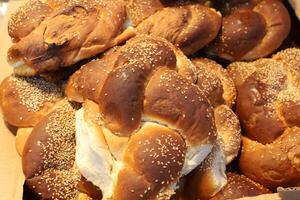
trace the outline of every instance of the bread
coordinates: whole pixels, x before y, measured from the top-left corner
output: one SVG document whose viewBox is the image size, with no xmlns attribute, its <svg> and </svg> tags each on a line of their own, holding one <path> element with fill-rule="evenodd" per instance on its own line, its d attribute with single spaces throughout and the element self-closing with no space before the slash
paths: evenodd
<svg viewBox="0 0 300 200">
<path fill-rule="evenodd" d="M 265 57 L 273 53 L 282 43 L 289 33 L 291 26 L 291 22 L 289 14 L 283 3 L 278 0 L 265 0 L 259 1 L 252 0 L 254 1 L 244 1 L 233 4 L 234 6 L 228 6 L 229 9 L 225 10 L 222 25 L 222 29 L 214 44 L 208 50 L 209 53 L 220 57 L 230 61 L 245 60 L 256 60 L 254 59 Z"/>
<path fill-rule="evenodd" d="M 40 77 L 28 77 L 28 78 L 11 75 L 3 80 L 0 86 L 0 106 L 5 120 L 10 124 L 17 127 L 22 127 L 26 128 L 35 126 L 41 118 L 47 114 L 51 109 L 54 103 L 62 99 L 63 93 L 62 89 L 61 84 L 52 83 Z"/>
<path fill-rule="evenodd" d="M 234 63 L 229 66 L 229 70 L 237 87 L 237 113 L 244 131 L 243 147 L 239 163 L 241 171 L 248 177 L 269 188 L 274 189 L 279 186 L 286 187 L 295 186 L 300 175 L 299 164 L 299 141 L 300 143 L 299 132 L 300 123 L 299 100 L 300 83 L 299 64 L 296 62 L 300 54 L 299 49 L 287 49 L 274 55 L 272 59 L 260 59 L 256 61 L 247 63 L 239 62 Z M 253 165 L 248 163 L 255 163 Z"/>
<path fill-rule="evenodd" d="M 153 14 L 143 21 L 137 26 L 136 30 L 138 34 L 146 34 L 163 37 L 172 43 L 177 46 L 187 55 L 193 54 L 216 38 L 217 35 L 221 26 L 221 15 L 215 10 L 211 8 L 204 6 L 200 4 L 192 4 L 188 5 L 167 7 L 160 10 Z"/>
<path fill-rule="evenodd" d="M 49 0 L 45 1 L 37 0 L 33 0 L 20 7 L 17 12 L 13 14 L 9 22 L 9 34 L 16 42 L 8 51 L 8 61 L 14 68 L 14 72 L 19 75 L 26 76 L 30 76 L 56 70 L 62 67 L 67 67 L 76 63 L 84 59 L 92 57 L 115 45 L 123 42 L 133 35 L 131 29 L 125 29 L 126 15 L 125 5 L 122 1 L 96 0 L 70 0 L 66 1 L 58 0 Z"/>
<path fill-rule="evenodd" d="M 245 175 L 240 175 L 236 173 L 230 173 L 227 173 L 228 181 L 226 186 L 210 200 L 219 200 L 232 199 L 236 199 L 245 197 L 256 196 L 263 194 L 271 193 L 271 191 L 259 184 L 244 176 Z"/>
<path fill-rule="evenodd" d="M 208 157 L 204 168 L 212 171 L 202 183 L 208 180 L 212 182 L 211 188 L 215 195 L 226 183 L 225 166 L 237 155 L 240 144 L 240 129 L 238 120 L 230 108 L 235 102 L 235 88 L 226 71 L 220 65 L 205 59 L 199 59 L 191 62 L 177 49 L 164 39 L 151 36 L 138 36 L 128 41 L 124 46 L 117 48 L 100 59 L 87 64 L 71 77 L 66 87 L 66 93 L 69 98 L 84 103 L 83 109 L 78 111 L 76 115 L 77 136 L 79 141 L 90 141 L 85 143 L 78 142 L 76 162 L 82 174 L 101 189 L 105 198 L 120 199 L 158 199 L 162 198 L 169 199 L 176 189 L 180 177 L 195 169 L 210 152 L 213 145 L 215 150 Z M 169 148 L 169 143 L 164 144 L 159 132 L 164 132 L 171 140 L 175 140 L 176 146 L 184 157 L 177 157 L 169 150 L 165 150 L 173 156 L 173 160 L 186 160 L 178 166 L 169 166 L 169 157 L 165 156 L 164 160 L 152 160 L 151 155 L 160 158 L 161 154 L 154 146 L 153 153 L 147 158 L 149 147 L 138 148 L 138 144 L 151 145 L 156 144 L 151 138 L 157 138 L 165 148 Z M 159 176 L 155 175 L 152 169 L 157 169 L 156 162 L 166 166 L 162 173 L 168 169 L 173 178 L 166 177 L 162 182 L 167 185 L 160 185 Z M 216 88 L 222 92 L 214 98 L 209 100 L 211 92 Z M 214 143 L 216 127 L 218 130 L 220 143 Z M 214 173 L 216 168 L 220 169 L 221 175 Z M 198 110 L 197 106 L 206 107 L 206 103 L 209 107 Z M 215 160 L 217 164 L 213 167 L 211 160 Z M 177 134 L 181 135 L 183 140 L 177 139 Z M 94 79 L 87 79 L 93 74 Z M 132 142 L 136 137 L 139 142 Z M 132 188 L 132 192 L 128 191 L 127 187 Z M 201 189 L 208 188 L 202 184 Z M 121 181 L 122 176 L 128 177 Z M 193 134 L 197 129 L 198 135 Z M 223 158 L 223 162 L 219 161 L 219 158 Z M 207 131 L 212 132 L 205 136 Z M 223 175 L 221 180 L 216 179 Z M 203 114 L 210 111 L 209 115 Z M 207 115 L 204 121 L 203 115 Z M 214 85 L 218 81 L 219 85 Z M 193 115 L 198 115 L 194 119 Z"/>
<path fill-rule="evenodd" d="M 213 109 L 203 93 L 194 83 L 194 79 L 187 72 L 195 69 L 188 70 L 186 64 L 184 71 L 179 64 L 190 63 L 182 57 L 177 60 L 177 56 L 182 55 L 168 42 L 161 38 L 142 35 L 131 39 L 123 46 L 118 48 L 109 55 L 110 60 L 105 56 L 99 60 L 84 66 L 70 78 L 66 88 L 66 93 L 69 98 L 74 99 L 85 100 L 83 108 L 76 113 L 76 130 L 77 144 L 76 163 L 84 177 L 100 188 L 104 198 L 121 199 L 168 199 L 173 195 L 180 177 L 187 174 L 201 163 L 211 150 L 216 137 L 216 132 L 213 120 L 214 115 Z M 96 79 L 91 82 L 80 80 L 87 80 L 88 76 L 93 72 L 103 75 Z M 104 76 L 101 71 L 104 65 L 109 70 Z M 85 93 L 80 90 L 81 86 L 91 92 Z M 91 87 L 95 88 L 97 95 L 93 94 Z"/>
<path fill-rule="evenodd" d="M 34 128 L 26 141 L 22 156 L 23 171 L 25 176 L 25 184 L 42 199 L 59 199 L 63 200 L 70 199 L 78 199 L 80 194 L 80 199 L 91 199 L 89 198 L 83 198 L 82 192 L 89 194 L 95 193 L 95 186 L 90 186 L 88 182 L 82 178 L 77 168 L 74 164 L 75 156 L 75 112 L 76 105 L 72 104 L 65 100 L 62 100 L 56 104 L 53 111 L 41 119 L 41 120 Z M 101 195 L 101 191 L 97 193 Z"/>
</svg>

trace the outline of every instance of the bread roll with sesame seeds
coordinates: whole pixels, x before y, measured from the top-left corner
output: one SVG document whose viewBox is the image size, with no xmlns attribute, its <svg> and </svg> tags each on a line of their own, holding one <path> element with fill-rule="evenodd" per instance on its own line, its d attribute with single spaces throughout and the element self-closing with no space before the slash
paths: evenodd
<svg viewBox="0 0 300 200">
<path fill-rule="evenodd" d="M 19 77 L 14 75 L 10 75 L 9 77 L 5 78 L 2 82 L 0 86 L 0 107 L 2 111 L 5 122 L 6 121 L 13 126 L 26 128 L 35 126 L 39 121 L 42 117 L 49 113 L 54 104 L 58 101 L 62 99 L 63 93 L 61 84 L 53 83 L 44 79 L 40 77 L 27 77 L 29 78 Z"/>
<path fill-rule="evenodd" d="M 288 35 L 291 27 L 291 22 L 289 14 L 282 2 L 278 0 L 249 0 L 245 1 L 234 1 L 233 5 L 227 7 L 223 12 L 224 16 L 222 24 L 222 29 L 214 44 L 211 45 L 208 49 L 209 53 L 230 61 L 245 60 L 253 60 L 265 57 L 273 53 L 282 43 Z"/>
<path fill-rule="evenodd" d="M 300 106 L 300 75 L 298 69 L 297 56 L 300 51 L 297 49 L 288 49 L 278 53 L 270 59 L 260 59 L 256 61 L 247 63 L 241 62 L 234 63 L 229 66 L 229 71 L 232 76 L 237 88 L 237 113 L 244 131 L 243 147 L 239 163 L 240 169 L 246 176 L 269 188 L 274 189 L 279 186 L 284 187 L 291 187 L 296 185 L 300 175 L 299 164 L 300 143 L 299 132 L 300 122 L 299 120 L 300 114 L 299 110 Z M 248 163 L 255 163 L 253 165 Z"/>
<path fill-rule="evenodd" d="M 126 29 L 125 24 L 127 19 L 125 6 L 123 2 L 119 0 L 115 1 L 105 0 L 69 0 L 65 1 L 57 0 L 48 0 L 44 1 L 38 0 L 31 0 L 19 9 L 11 18 L 8 29 L 11 36 L 16 42 L 8 51 L 8 61 L 14 68 L 15 73 L 22 76 L 31 76 L 50 71 L 55 71 L 62 67 L 68 67 L 80 61 L 94 56 L 116 45 L 125 41 L 134 34 L 131 28 Z"/>
</svg>

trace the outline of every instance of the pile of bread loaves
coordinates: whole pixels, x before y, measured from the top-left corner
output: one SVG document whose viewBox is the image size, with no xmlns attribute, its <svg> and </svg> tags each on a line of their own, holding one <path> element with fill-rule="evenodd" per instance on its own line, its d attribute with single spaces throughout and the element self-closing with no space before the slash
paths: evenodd
<svg viewBox="0 0 300 200">
<path fill-rule="evenodd" d="M 8 51 L 8 61 L 14 68 L 14 74 L 4 79 L 0 86 L 0 105 L 4 119 L 7 123 L 18 128 L 16 139 L 17 149 L 21 157 L 26 186 L 40 199 L 71 200 L 101 199 L 106 200 L 208 200 L 232 199 L 275 192 L 277 187 L 300 187 L 300 49 L 290 48 L 276 52 L 289 35 L 291 24 L 289 12 L 280 0 L 177 0 L 30 0 L 12 15 L 8 25 L 9 33 L 14 43 Z M 218 64 L 207 57 L 227 60 L 228 66 Z"/>
</svg>

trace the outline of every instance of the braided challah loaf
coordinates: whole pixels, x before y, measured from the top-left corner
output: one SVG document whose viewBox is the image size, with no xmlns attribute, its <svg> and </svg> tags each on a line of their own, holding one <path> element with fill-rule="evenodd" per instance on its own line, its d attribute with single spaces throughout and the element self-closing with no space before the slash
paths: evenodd
<svg viewBox="0 0 300 200">
<path fill-rule="evenodd" d="M 227 80 L 228 76 L 217 64 L 207 60 L 198 60 L 199 64 L 194 66 L 182 53 L 164 39 L 142 35 L 129 40 L 124 46 L 115 49 L 105 55 L 100 60 L 96 60 L 84 66 L 70 78 L 66 88 L 66 94 L 72 100 L 84 103 L 83 108 L 76 113 L 77 146 L 76 161 L 81 173 L 102 190 L 104 199 L 169 199 L 174 193 L 180 178 L 187 174 L 197 167 L 212 150 L 217 158 L 221 157 L 223 162 L 219 160 L 216 167 L 222 168 L 223 182 L 217 189 L 213 188 L 219 174 L 210 174 L 214 194 L 220 190 L 226 183 L 225 169 L 226 161 L 230 162 L 237 154 L 240 142 L 240 132 L 238 120 L 230 108 L 235 98 L 235 90 L 231 81 Z M 219 87 L 214 99 L 207 99 L 210 93 L 216 92 L 209 87 Z M 220 127 L 220 141 L 216 141 L 217 127 Z M 211 62 L 213 67 L 205 69 L 204 65 Z M 218 74 L 216 78 L 210 70 L 214 70 Z M 211 162 L 207 162 L 209 167 L 214 167 Z M 224 143 L 221 142 L 223 135 L 225 139 Z"/>
<path fill-rule="evenodd" d="M 222 1 L 223 8 L 221 8 L 223 15 L 222 29 L 214 44 L 210 46 L 209 53 L 231 61 L 240 60 L 253 60 L 259 58 L 265 57 L 273 53 L 282 43 L 289 33 L 291 24 L 289 14 L 284 5 L 278 0 L 255 0 L 237 1 L 231 0 L 228 5 Z"/>
<path fill-rule="evenodd" d="M 188 173 L 201 163 L 211 150 L 216 137 L 216 132 L 213 109 L 201 90 L 189 80 L 179 74 L 177 68 L 177 60 L 172 45 L 162 39 L 139 36 L 128 41 L 125 45 L 108 56 L 114 62 L 109 62 L 104 58 L 89 65 L 83 66 L 80 71 L 72 76 L 66 88 L 66 93 L 70 99 L 92 99 L 98 104 L 85 102 L 83 108 L 77 112 L 76 120 L 77 150 L 76 161 L 81 173 L 102 190 L 104 199 L 169 199 L 173 194 L 180 177 Z M 90 73 L 96 74 L 103 74 L 97 79 L 86 81 Z M 92 93 L 82 93 L 82 88 L 91 88 L 91 91 L 97 91 L 97 96 Z M 94 118 L 89 114 L 98 108 L 98 115 Z"/>
<path fill-rule="evenodd" d="M 299 71 L 300 61 L 300 49 L 287 49 L 277 54 L 271 59 L 261 59 L 250 63 L 238 62 L 234 63 L 229 66 L 229 70 L 233 78 L 238 91 L 237 100 L 237 113 L 245 132 L 245 136 L 243 140 L 243 147 L 240 160 L 240 169 L 245 175 L 267 187 L 274 189 L 279 186 L 287 187 L 299 184 L 300 174 L 300 164 L 299 160 L 300 152 L 300 75 Z"/>
<path fill-rule="evenodd" d="M 38 0 L 31 0 L 21 7 L 17 12 L 13 14 L 9 22 L 9 34 L 16 43 L 8 50 L 8 60 L 14 67 L 14 72 L 19 75 L 26 76 L 30 76 L 44 72 L 56 70 L 61 67 L 66 67 L 76 63 L 82 60 L 96 55 L 101 52 L 124 41 L 134 33 L 129 29 L 125 30 L 126 14 L 125 4 L 121 1 L 99 0 L 69 0 L 65 1 L 59 0 L 48 0 L 44 1 Z"/>
</svg>

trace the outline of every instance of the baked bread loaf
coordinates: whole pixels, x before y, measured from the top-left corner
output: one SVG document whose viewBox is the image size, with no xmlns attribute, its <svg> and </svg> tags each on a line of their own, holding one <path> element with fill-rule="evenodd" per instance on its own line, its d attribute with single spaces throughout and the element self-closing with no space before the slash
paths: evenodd
<svg viewBox="0 0 300 200">
<path fill-rule="evenodd" d="M 183 63 L 183 58 L 177 60 L 175 49 L 170 43 L 163 39 L 143 35 L 129 40 L 124 46 L 119 48 L 109 56 L 114 62 L 109 62 L 104 58 L 84 66 L 70 78 L 66 88 L 66 95 L 72 99 L 89 99 L 94 101 L 85 101 L 82 109 L 76 113 L 76 133 L 77 141 L 76 162 L 82 175 L 101 189 L 104 199 L 169 199 L 174 193 L 180 178 L 198 166 L 211 151 L 216 138 L 216 130 L 213 109 L 203 92 L 195 85 L 187 70 L 179 69 L 178 63 Z M 94 77 L 105 74 L 96 80 L 86 81 L 90 73 L 94 73 Z M 107 73 L 102 73 L 103 66 L 106 66 Z M 82 86 L 86 89 L 89 93 L 82 92 Z M 92 86 L 98 95 L 93 94 Z"/>
<path fill-rule="evenodd" d="M 300 93 L 300 77 L 299 68 L 300 50 L 294 48 L 285 50 L 277 54 L 271 59 L 260 59 L 256 61 L 247 63 L 243 62 L 237 62 L 230 65 L 229 70 L 232 76 L 238 91 L 236 108 L 242 126 L 244 130 L 243 147 L 239 163 L 242 173 L 261 184 L 269 188 L 274 189 L 279 186 L 285 187 L 294 186 L 299 182 L 300 174 L 299 162 L 300 148 L 300 111 L 300 103 L 299 99 Z"/>
<path fill-rule="evenodd" d="M 26 128 L 35 126 L 41 118 L 47 114 L 51 109 L 54 103 L 62 99 L 63 94 L 63 90 L 61 84 L 53 83 L 44 79 L 40 77 L 20 77 L 12 75 L 3 80 L 0 86 L 0 107 L 2 111 L 5 122 L 6 121 L 10 124 L 17 127 L 22 127 Z"/>
<path fill-rule="evenodd" d="M 114 1 L 106 0 L 69 0 L 65 1 L 59 0 L 48 0 L 44 1 L 38 0 L 31 0 L 21 7 L 17 12 L 13 14 L 9 22 L 9 34 L 16 43 L 8 50 L 8 61 L 14 68 L 14 72 L 19 75 L 26 76 L 30 76 L 44 72 L 56 70 L 61 67 L 67 67 L 76 63 L 84 59 L 92 57 L 115 45 L 123 42 L 128 38 L 132 36 L 132 32 L 130 28 L 126 29 L 125 24 L 127 18 L 125 6 L 123 2 L 118 0 Z"/>
<path fill-rule="evenodd" d="M 96 199 L 101 199 L 101 191 L 94 186 L 83 178 L 74 164 L 75 156 L 75 112 L 78 105 L 72 104 L 65 100 L 62 100 L 55 105 L 53 111 L 41 119 L 39 123 L 34 128 L 26 141 L 22 156 L 23 170 L 26 179 L 25 184 L 42 199 L 49 199 L 66 200 L 81 199 L 86 200 L 91 199 L 90 197 L 96 196 Z"/>
<path fill-rule="evenodd" d="M 94 61 L 84 66 L 71 77 L 66 87 L 66 94 L 72 100 L 84 103 L 83 109 L 78 111 L 76 115 L 77 136 L 79 141 L 89 141 L 88 144 L 78 143 L 76 161 L 82 174 L 101 189 L 105 198 L 120 199 L 168 199 L 173 195 L 178 183 L 179 178 L 187 174 L 198 166 L 209 153 L 211 155 L 205 165 L 213 169 L 211 160 L 215 158 L 218 167 L 222 172 L 223 180 L 217 180 L 220 176 L 214 173 L 207 176 L 212 183 L 211 187 L 215 194 L 226 184 L 225 167 L 238 153 L 241 139 L 239 123 L 235 115 L 230 108 L 235 100 L 235 88 L 226 71 L 219 65 L 212 61 L 205 59 L 198 59 L 192 63 L 177 49 L 164 39 L 146 36 L 138 36 L 128 41 L 125 46 L 119 47 L 105 55 L 102 59 Z M 159 150 L 161 145 L 167 149 L 171 147 L 165 139 L 159 138 L 166 134 L 179 151 L 167 150 L 168 155 L 164 155 Z M 168 174 L 172 173 L 173 178 L 155 175 L 153 170 Z M 168 160 L 171 155 L 175 160 L 185 160 L 178 166 Z M 219 128 L 220 136 L 220 141 L 215 141 L 216 128 Z M 218 181 L 222 182 L 217 189 L 213 188 Z M 203 137 L 203 131 L 211 133 Z M 148 159 L 148 149 L 152 149 Z M 207 107 L 199 110 L 198 106 L 203 107 Z M 161 141 L 157 147 L 156 141 Z M 86 157 L 86 151 L 91 153 Z M 181 134 L 181 141 L 177 136 Z M 197 130 L 197 135 L 192 134 Z M 203 142 L 198 143 L 199 138 Z M 138 141 L 133 142 L 136 137 Z M 122 180 L 123 176 L 128 178 Z M 88 78 L 93 74 L 93 78 Z"/>
<path fill-rule="evenodd" d="M 254 59 L 265 57 L 273 53 L 282 43 L 289 33 L 291 24 L 289 13 L 281 1 L 277 0 L 250 0 L 248 1 L 229 1 L 229 4 L 224 4 L 226 8 L 221 8 L 224 14 L 221 31 L 215 42 L 208 50 L 209 53 L 230 61 L 243 60 L 256 60 Z"/>
</svg>

